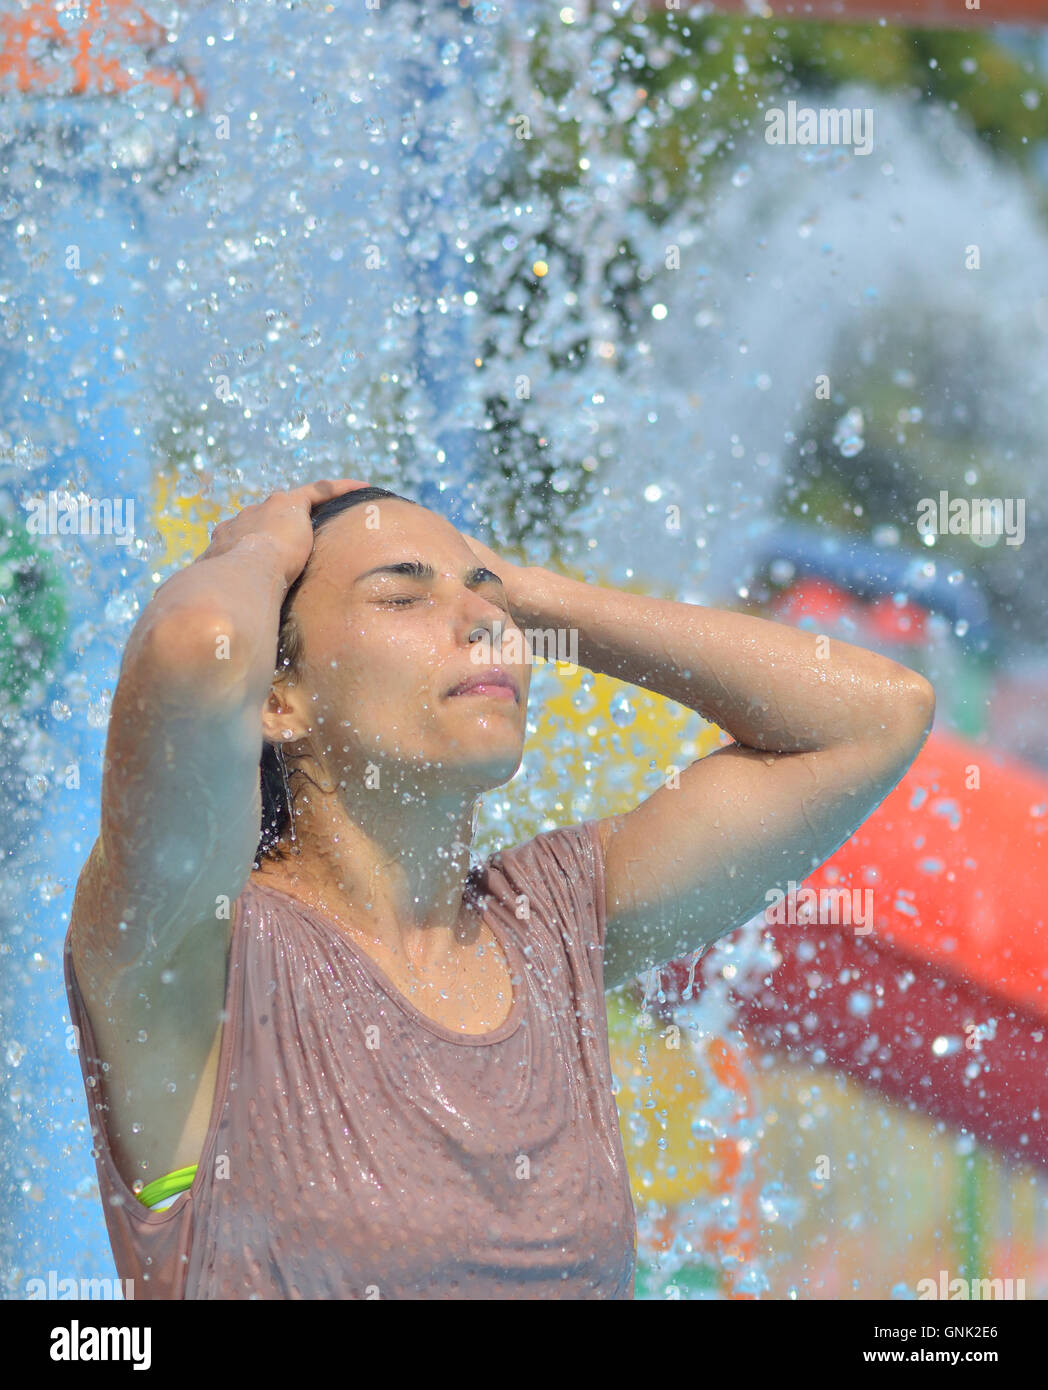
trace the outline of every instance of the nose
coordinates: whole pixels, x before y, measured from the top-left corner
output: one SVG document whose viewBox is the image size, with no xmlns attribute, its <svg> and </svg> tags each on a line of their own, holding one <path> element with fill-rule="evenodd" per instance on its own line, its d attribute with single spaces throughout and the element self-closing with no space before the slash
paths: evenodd
<svg viewBox="0 0 1048 1390">
<path fill-rule="evenodd" d="M 492 654 L 497 660 L 500 654 L 502 636 L 511 620 L 505 609 L 477 594 L 470 592 L 460 619 L 460 639 L 472 646 L 478 643 L 484 643 L 492 650 Z"/>
</svg>

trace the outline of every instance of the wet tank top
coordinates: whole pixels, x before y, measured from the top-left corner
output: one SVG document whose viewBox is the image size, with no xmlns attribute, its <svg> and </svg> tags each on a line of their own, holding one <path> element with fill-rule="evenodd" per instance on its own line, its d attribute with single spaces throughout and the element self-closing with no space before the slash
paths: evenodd
<svg viewBox="0 0 1048 1390">
<path fill-rule="evenodd" d="M 613 1091 L 603 984 L 604 872 L 596 820 L 548 831 L 493 855 L 476 872 L 483 913 L 509 964 L 514 996 L 510 1014 L 497 1029 L 477 1036 L 460 1035 L 423 1015 L 326 916 L 269 885 L 249 880 L 234 906 L 216 1093 L 194 1183 L 165 1210 L 148 1210 L 120 1176 L 110 1148 L 100 1066 L 66 938 L 65 976 L 72 1023 L 77 1026 L 101 1200 L 118 1276 L 133 1281 L 134 1298 L 201 1299 L 633 1299 L 636 1223 Z"/>
</svg>

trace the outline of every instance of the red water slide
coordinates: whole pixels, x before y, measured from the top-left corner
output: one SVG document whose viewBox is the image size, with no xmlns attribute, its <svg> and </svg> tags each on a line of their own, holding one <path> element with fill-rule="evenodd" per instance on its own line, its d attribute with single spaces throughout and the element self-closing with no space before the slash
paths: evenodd
<svg viewBox="0 0 1048 1390">
<path fill-rule="evenodd" d="M 740 1020 L 756 1041 L 812 1063 L 841 1069 L 889 1098 L 950 1122 L 1014 1159 L 1048 1166 L 1048 781 L 1039 771 L 949 734 L 933 733 L 902 782 L 850 840 L 802 885 L 820 894 L 812 922 L 785 921 L 769 928 L 783 962 L 756 992 L 736 994 Z M 678 963 L 673 969 L 682 989 L 688 972 Z"/>
</svg>

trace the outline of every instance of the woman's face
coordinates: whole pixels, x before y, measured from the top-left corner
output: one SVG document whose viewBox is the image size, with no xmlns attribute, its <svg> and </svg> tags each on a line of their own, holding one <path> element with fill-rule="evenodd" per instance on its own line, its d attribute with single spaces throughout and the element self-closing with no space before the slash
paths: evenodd
<svg viewBox="0 0 1048 1390">
<path fill-rule="evenodd" d="M 306 729 L 328 775 L 352 785 L 363 780 L 371 763 L 386 774 L 395 763 L 411 783 L 437 782 L 445 790 L 469 794 L 503 784 L 517 772 L 523 751 L 530 672 L 524 640 L 509 610 L 506 592 L 449 521 L 420 506 L 397 500 L 382 499 L 347 510 L 320 528 L 306 574 L 292 604 L 303 640 L 304 657 L 296 684 L 279 687 L 282 699 L 295 710 L 295 734 Z M 450 694 L 451 688 L 495 666 L 515 682 L 518 698 L 504 693 Z M 408 564 L 432 568 L 432 576 L 391 572 L 387 567 Z M 267 715 L 267 733 L 280 743 L 281 718 Z M 489 640 L 469 642 L 479 627 Z M 477 663 L 470 653 L 479 646 L 485 658 Z M 293 755 L 298 741 L 289 739 L 284 745 Z"/>
</svg>

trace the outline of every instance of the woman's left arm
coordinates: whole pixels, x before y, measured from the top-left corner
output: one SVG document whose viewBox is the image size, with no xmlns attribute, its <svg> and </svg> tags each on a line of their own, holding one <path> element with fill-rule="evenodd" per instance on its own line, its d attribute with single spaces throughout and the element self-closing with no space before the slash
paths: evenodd
<svg viewBox="0 0 1048 1390">
<path fill-rule="evenodd" d="M 700 714 L 736 740 L 697 761 L 628 811 L 598 822 L 604 851 L 607 907 L 606 989 L 709 943 L 753 917 L 769 900 L 769 891 L 803 879 L 834 853 L 896 786 L 922 746 L 934 719 L 935 691 L 920 674 L 866 649 L 765 619 L 588 584 L 539 568 L 492 563 L 503 578 L 512 614 L 521 629 L 564 629 L 569 651 L 574 636 L 581 666 L 654 691 Z"/>
</svg>

